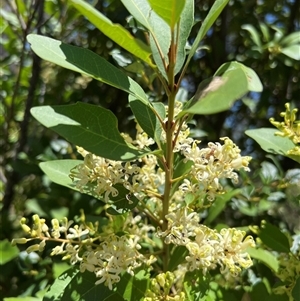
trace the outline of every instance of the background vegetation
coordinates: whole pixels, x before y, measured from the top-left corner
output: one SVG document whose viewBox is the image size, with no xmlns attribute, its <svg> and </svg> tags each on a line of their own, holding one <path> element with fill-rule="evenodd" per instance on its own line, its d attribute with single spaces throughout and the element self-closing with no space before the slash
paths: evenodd
<svg viewBox="0 0 300 301">
<path fill-rule="evenodd" d="M 32 106 L 74 103 L 78 101 L 101 105 L 113 111 L 118 118 L 120 131 L 134 132 L 130 110 L 127 106 L 127 94 L 104 84 L 41 60 L 30 49 L 25 36 L 30 33 L 38 33 L 72 44 L 88 48 L 120 67 L 143 86 L 150 86 L 153 99 L 163 100 L 162 90 L 152 73 L 139 62 L 130 65 L 133 60 L 130 54 L 124 52 L 64 1 L 54 0 L 25 1 L 15 0 L 1 1 L 0 21 L 1 39 L 1 48 L 0 135 L 1 167 L 0 171 L 1 225 L 1 259 L 0 292 L 1 297 L 18 296 L 31 296 L 47 287 L 68 265 L 50 257 L 46 250 L 42 258 L 29 256 L 15 248 L 9 248 L 11 238 L 22 236 L 18 221 L 22 216 L 29 217 L 35 213 L 48 219 L 67 216 L 71 219 L 78 214 L 82 207 L 89 216 L 97 216 L 97 204 L 91 197 L 82 195 L 50 182 L 38 167 L 39 162 L 47 160 L 78 157 L 74 147 L 37 123 L 30 115 L 29 111 Z M 243 155 L 253 155 L 251 175 L 243 175 L 243 189 L 241 194 L 230 200 L 223 211 L 218 213 L 210 222 L 213 227 L 222 224 L 232 226 L 259 225 L 262 220 L 267 220 L 293 235 L 300 232 L 299 210 L 300 192 L 300 177 L 295 160 L 267 155 L 254 141 L 244 134 L 245 129 L 270 127 L 269 118 L 274 116 L 277 121 L 286 101 L 300 108 L 300 53 L 294 52 L 288 54 L 281 52 L 281 38 L 300 30 L 300 0 L 263 1 L 249 0 L 233 0 L 226 8 L 200 47 L 187 73 L 180 97 L 187 97 L 195 92 L 198 83 L 212 75 L 222 63 L 232 60 L 239 61 L 255 70 L 263 82 L 264 90 L 261 94 L 249 94 L 235 104 L 230 111 L 207 117 L 195 118 L 193 135 L 204 142 L 217 141 L 219 137 L 228 136 L 243 150 Z M 116 23 L 120 23 L 141 38 L 145 39 L 138 25 L 130 16 L 119 0 L 102 1 L 88 1 Z M 195 36 L 213 1 L 195 1 L 196 22 L 191 37 Z M 286 185 L 291 176 L 294 180 L 293 185 Z"/>
</svg>

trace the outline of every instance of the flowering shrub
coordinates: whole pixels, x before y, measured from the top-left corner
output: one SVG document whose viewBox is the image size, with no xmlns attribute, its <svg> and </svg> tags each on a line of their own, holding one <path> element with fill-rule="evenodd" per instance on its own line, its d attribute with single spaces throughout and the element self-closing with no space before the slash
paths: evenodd
<svg viewBox="0 0 300 301">
<path fill-rule="evenodd" d="M 58 255 L 78 267 L 56 281 L 64 282 L 63 288 L 53 285 L 47 294 L 48 298 L 75 300 L 83 300 L 83 293 L 69 294 L 63 289 L 73 281 L 72 290 L 85 286 L 85 292 L 92 290 L 97 299 L 85 297 L 85 300 L 152 300 L 206 300 L 209 291 L 210 279 L 220 286 L 225 283 L 242 283 L 242 272 L 252 266 L 251 251 L 255 258 L 254 239 L 243 230 L 234 228 L 212 229 L 205 224 L 204 213 L 215 204 L 216 200 L 227 192 L 227 182 L 239 184 L 239 171 L 249 171 L 250 157 L 241 155 L 239 147 L 228 137 L 222 137 L 219 142 L 209 142 L 206 147 L 190 135 L 189 122 L 195 114 L 206 115 L 228 110 L 233 102 L 249 91 L 259 92 L 262 88 L 260 81 L 253 70 L 237 62 L 226 63 L 219 68 L 213 78 L 201 83 L 194 97 L 181 103 L 177 97 L 187 66 L 195 53 L 199 44 L 228 1 L 216 0 L 204 22 L 196 39 L 188 51 L 186 46 L 193 23 L 193 13 L 194 1 L 170 1 L 162 5 L 159 1 L 122 1 L 128 10 L 148 34 L 150 46 L 135 38 L 125 29 L 112 23 L 84 1 L 74 0 L 72 4 L 96 26 L 122 47 L 134 55 L 155 72 L 156 78 L 164 88 L 165 103 L 152 101 L 139 84 L 102 58 L 86 49 L 68 45 L 52 39 L 32 34 L 27 37 L 32 49 L 41 57 L 62 66 L 89 76 L 127 92 L 130 107 L 136 120 L 136 137 L 132 138 L 129 134 L 119 132 L 116 117 L 109 111 L 101 107 L 82 103 L 64 106 L 45 106 L 32 108 L 31 114 L 47 127 L 52 129 L 75 145 L 83 160 L 65 160 L 44 162 L 40 166 L 53 181 L 94 197 L 103 203 L 102 222 L 87 222 L 83 211 L 77 225 L 73 221 L 53 219 L 51 225 L 38 215 L 34 215 L 32 227 L 23 217 L 20 224 L 29 237 L 14 239 L 13 243 L 24 244 L 33 241 L 38 243 L 29 245 L 26 252 L 42 252 L 49 242 L 57 242 L 50 255 Z M 298 127 L 292 134 L 293 143 L 299 133 Z M 125 42 L 119 36 L 126 33 L 129 38 Z M 293 113 L 287 119 L 295 120 Z"/>
</svg>

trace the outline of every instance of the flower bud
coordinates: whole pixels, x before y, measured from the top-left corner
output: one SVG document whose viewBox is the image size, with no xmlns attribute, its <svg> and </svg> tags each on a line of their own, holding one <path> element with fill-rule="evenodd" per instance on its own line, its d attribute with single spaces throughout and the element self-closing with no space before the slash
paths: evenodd
<svg viewBox="0 0 300 301">
<path fill-rule="evenodd" d="M 46 244 L 46 241 L 45 240 L 41 241 L 41 243 L 39 245 L 39 252 L 42 252 L 43 251 Z"/>
<path fill-rule="evenodd" d="M 158 275 L 157 274 L 156 279 L 159 285 L 163 288 L 165 287 L 165 281 L 166 275 L 163 273 L 162 273 Z"/>
<path fill-rule="evenodd" d="M 31 232 L 31 228 L 25 224 L 22 224 L 22 228 L 25 233 L 29 234 Z"/>
<path fill-rule="evenodd" d="M 11 244 L 14 246 L 17 244 L 26 244 L 27 243 L 27 239 L 25 238 L 16 238 L 12 240 Z"/>
<path fill-rule="evenodd" d="M 39 251 L 40 246 L 38 245 L 40 244 L 36 244 L 34 245 L 33 245 L 27 248 L 26 251 L 27 253 L 36 252 L 34 251 Z"/>
</svg>

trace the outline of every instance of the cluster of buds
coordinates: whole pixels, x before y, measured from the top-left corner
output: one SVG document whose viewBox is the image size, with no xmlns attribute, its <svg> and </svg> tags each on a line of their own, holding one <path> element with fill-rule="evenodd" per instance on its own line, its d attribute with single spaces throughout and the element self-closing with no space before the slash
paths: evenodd
<svg viewBox="0 0 300 301">
<path fill-rule="evenodd" d="M 290 109 L 290 105 L 291 104 L 287 103 L 285 104 L 286 110 L 285 112 L 281 112 L 280 117 L 284 117 L 284 121 L 280 122 L 275 120 L 274 118 L 270 118 L 270 122 L 278 129 L 281 131 L 274 133 L 278 136 L 283 137 L 288 137 L 295 145 L 300 144 L 300 120 L 297 120 L 296 115 L 298 111 L 297 107 L 292 110 Z M 300 148 L 299 146 L 295 146 L 295 147 L 287 152 L 288 155 L 295 155 L 299 156 L 300 154 Z"/>
<path fill-rule="evenodd" d="M 177 293 L 171 292 L 171 288 L 175 288 L 173 287 L 175 280 L 175 276 L 174 274 L 170 272 L 165 272 L 167 273 L 162 273 L 158 274 L 155 278 L 151 279 L 150 284 L 150 286 L 146 293 L 146 298 L 145 296 L 144 301 L 182 301 L 186 300 L 184 292 Z"/>
</svg>

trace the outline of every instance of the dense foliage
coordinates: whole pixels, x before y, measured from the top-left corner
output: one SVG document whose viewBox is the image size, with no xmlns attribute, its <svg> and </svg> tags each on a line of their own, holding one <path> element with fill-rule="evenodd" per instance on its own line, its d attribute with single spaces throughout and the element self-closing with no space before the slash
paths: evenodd
<svg viewBox="0 0 300 301">
<path fill-rule="evenodd" d="M 299 203 L 300 199 L 299 132 L 295 107 L 300 107 L 299 90 L 300 62 L 299 1 L 238 1 L 230 1 L 218 17 L 226 1 L 195 1 L 195 25 L 187 16 L 182 30 L 187 39 L 178 44 L 181 50 L 171 72 L 160 58 L 162 54 L 153 52 L 153 62 L 147 44 L 154 45 L 151 35 L 161 35 L 159 42 L 163 47 L 168 39 L 165 32 L 154 31 L 146 34 L 147 25 L 130 8 L 130 1 L 118 1 L 102 1 L 90 4 L 103 14 L 104 26 L 80 1 L 5 1 L 1 10 L 2 50 L 1 132 L 1 192 L 2 196 L 1 221 L 1 291 L 6 300 L 43 300 L 55 300 L 64 290 L 63 300 L 94 300 L 92 295 L 101 296 L 103 300 L 139 300 L 147 288 L 157 293 L 163 291 L 161 298 L 176 297 L 173 286 L 176 268 L 186 257 L 194 266 L 181 282 L 182 292 L 193 300 L 299 300 Z M 130 259 L 136 242 L 124 241 L 126 214 L 117 215 L 127 208 L 135 212 L 130 221 L 132 235 L 137 237 L 138 213 L 149 200 L 139 195 L 128 179 L 133 180 L 155 196 L 155 188 L 145 182 L 145 175 L 156 178 L 156 185 L 163 185 L 164 156 L 154 152 L 156 163 L 150 155 L 153 141 L 167 157 L 168 127 L 174 118 L 180 127 L 174 132 L 179 145 L 174 160 L 174 179 L 190 175 L 194 177 L 194 183 L 206 163 L 193 161 L 192 151 L 202 158 L 214 157 L 239 171 L 240 180 L 222 182 L 223 189 L 215 187 L 201 174 L 202 192 L 178 182 L 183 191 L 197 193 L 197 205 L 191 194 L 177 195 L 174 190 L 170 192 L 174 201 L 184 197 L 188 207 L 173 205 L 158 237 L 143 241 L 142 246 L 155 255 L 163 241 L 164 254 L 170 252 L 171 260 L 157 261 L 156 269 L 165 271 L 165 275 L 142 269 L 134 274 L 131 270 L 141 264 L 154 263 L 153 257 L 139 257 L 140 263 L 129 261 L 130 270 L 117 287 L 118 295 L 112 295 L 113 284 L 102 279 L 108 287 L 93 284 L 98 280 L 90 272 L 80 273 L 58 257 L 49 256 L 55 245 L 32 244 L 29 254 L 25 251 L 28 245 L 11 246 L 10 241 L 24 236 L 21 228 L 32 235 L 31 222 L 33 218 L 36 233 L 59 239 L 59 232 L 83 233 L 99 240 L 97 228 L 111 229 L 113 245 L 127 247 L 123 251 Z M 179 219 L 187 220 L 185 231 L 193 232 L 200 221 L 208 241 L 215 240 L 214 249 L 220 249 L 224 237 L 234 237 L 241 243 L 247 231 L 256 238 L 256 248 L 247 251 L 254 260 L 254 265 L 240 274 L 240 267 L 250 267 L 249 257 L 235 257 L 240 264 L 234 268 L 224 259 L 212 256 L 207 269 L 203 269 L 203 262 L 195 260 L 194 240 L 189 235 L 177 236 L 174 214 L 177 209 Z M 71 128 L 56 128 L 60 114 L 82 124 L 87 121 L 82 130 L 86 139 L 72 139 Z M 81 177 L 94 168 L 105 177 L 114 180 L 114 187 L 86 185 L 89 180 Z M 87 141 L 94 139 L 84 128 L 94 127 L 101 132 L 100 123 L 109 129 L 109 135 L 103 131 L 103 145 L 89 145 Z M 51 53 L 61 50 L 70 55 L 63 63 L 57 56 L 52 62 L 80 73 L 76 73 L 42 60 L 30 50 L 51 61 Z M 119 23 L 140 42 L 135 46 L 121 45 L 125 33 Z M 156 1 L 149 1 L 155 11 L 171 28 L 175 28 L 178 20 L 168 18 L 155 7 Z M 183 74 L 179 72 L 184 63 L 185 51 L 193 53 L 193 46 L 197 48 Z M 170 99 L 176 99 L 178 103 L 169 122 L 160 122 L 170 117 Z M 209 269 L 221 263 L 224 273 L 229 269 L 237 278 Z M 128 163 L 119 163 L 120 152 L 128 151 L 128 142 L 134 146 L 124 159 Z M 86 65 L 80 59 L 85 56 L 98 62 L 100 70 L 92 64 Z M 29 113 L 33 106 L 32 115 L 47 127 L 54 128 L 60 137 L 38 124 Z M 159 224 L 159 215 L 147 219 L 158 223 L 143 230 L 153 232 Z M 121 146 L 115 151 L 114 145 L 108 143 L 111 134 Z M 256 71 L 265 89 L 260 93 L 260 82 L 246 66 Z M 142 166 L 149 166 L 142 179 L 132 176 L 141 172 Z M 242 248 L 253 245 L 252 237 L 248 236 Z M 90 49 L 104 60 L 86 50 L 66 45 L 71 44 Z M 206 24 L 205 19 L 214 3 L 215 10 Z M 68 219 L 84 226 L 69 228 Z M 47 36 L 67 43 L 62 45 L 41 36 Z M 199 83 L 215 75 L 215 80 L 207 82 L 198 88 Z M 140 288 L 140 293 L 128 293 L 129 287 Z M 232 156 L 228 162 L 223 158 L 229 148 Z M 237 180 L 236 174 L 226 172 L 226 178 Z M 252 82 L 242 81 L 245 74 L 256 80 Z M 128 134 L 125 144 L 122 136 L 118 137 L 119 131 Z M 191 236 L 200 241 L 200 229 Z M 219 108 L 219 100 L 224 97 L 225 107 Z M 209 166 L 221 174 L 220 165 Z M 144 158 L 143 165 L 130 160 Z M 179 247 L 166 250 L 170 242 Z M 194 43 L 202 29 L 203 34 L 198 43 Z M 279 113 L 286 110 L 283 124 Z M 161 49 L 166 56 L 170 54 L 167 47 Z M 237 96 L 246 95 L 231 105 Z M 196 208 L 201 214 L 196 216 L 192 211 Z M 75 144 L 90 150 L 76 149 Z M 121 172 L 111 178 L 115 169 Z M 93 270 L 88 264 L 82 270 Z M 279 130 L 283 138 L 273 134 Z M 65 271 L 63 281 L 58 276 Z M 224 135 L 231 138 L 219 141 Z M 148 99 L 155 105 L 148 107 Z M 249 154 L 255 158 L 249 163 Z M 157 299 L 148 292 L 148 298 Z M 194 100 L 185 102 L 195 94 Z M 151 117 L 146 122 L 145 113 Z M 136 129 L 135 118 L 140 125 Z M 124 71 L 120 73 L 113 65 Z M 117 117 L 118 129 L 113 115 Z M 201 267 L 198 273 L 191 273 Z M 182 108 L 180 102 L 187 104 Z"/>
</svg>

